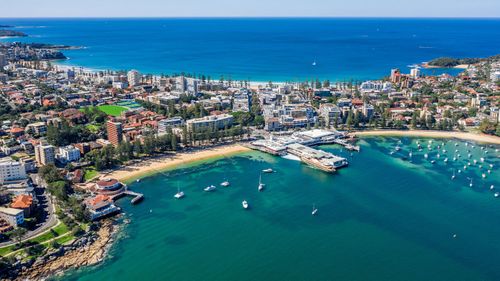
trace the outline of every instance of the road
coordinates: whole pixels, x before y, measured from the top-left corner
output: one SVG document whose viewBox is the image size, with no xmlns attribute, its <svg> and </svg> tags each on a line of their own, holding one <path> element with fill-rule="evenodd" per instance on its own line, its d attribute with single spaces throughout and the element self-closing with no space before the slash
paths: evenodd
<svg viewBox="0 0 500 281">
<path fill-rule="evenodd" d="M 30 176 L 35 184 L 35 190 L 36 196 L 38 200 L 38 208 L 42 208 L 42 214 L 41 219 L 36 225 L 35 229 L 28 231 L 25 235 L 22 240 L 23 242 L 27 240 L 31 239 L 45 232 L 57 224 L 58 220 L 55 214 L 55 207 L 51 198 L 51 197 L 46 190 L 46 185 L 44 181 L 36 174 Z M 8 241 L 0 243 L 0 247 L 4 247 L 18 243 L 14 241 Z"/>
</svg>

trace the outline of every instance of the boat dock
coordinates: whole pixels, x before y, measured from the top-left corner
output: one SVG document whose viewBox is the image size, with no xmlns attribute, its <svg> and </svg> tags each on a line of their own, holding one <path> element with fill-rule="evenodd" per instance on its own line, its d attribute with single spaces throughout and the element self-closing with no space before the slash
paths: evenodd
<svg viewBox="0 0 500 281">
<path fill-rule="evenodd" d="M 337 139 L 333 141 L 333 143 L 338 144 L 345 147 L 346 149 L 351 151 L 355 151 L 359 152 L 360 150 L 360 146 L 354 145 L 350 143 L 343 139 Z"/>
<path fill-rule="evenodd" d="M 112 200 L 114 201 L 125 196 L 132 196 L 131 202 L 132 204 L 136 204 L 143 200 L 144 199 L 144 195 L 141 193 L 136 192 L 129 190 L 127 186 L 125 185 L 123 186 L 125 187 L 124 191 L 112 196 Z"/>
<path fill-rule="evenodd" d="M 287 152 L 298 157 L 304 162 L 314 167 L 326 172 L 334 172 L 338 169 L 344 167 L 348 165 L 347 159 L 332 154 L 328 152 L 312 148 L 298 143 L 294 143 L 287 146 Z"/>
<path fill-rule="evenodd" d="M 348 165 L 347 159 L 332 154 L 318 149 L 311 148 L 310 146 L 335 143 L 343 146 L 350 150 L 359 151 L 359 147 L 353 145 L 342 139 L 345 135 L 336 131 L 332 131 L 315 129 L 307 131 L 298 132 L 285 136 L 275 136 L 271 135 L 269 139 L 253 141 L 248 147 L 254 149 L 274 155 L 281 156 L 289 154 L 296 156 L 303 162 L 326 172 L 333 172 L 340 168 Z"/>
</svg>

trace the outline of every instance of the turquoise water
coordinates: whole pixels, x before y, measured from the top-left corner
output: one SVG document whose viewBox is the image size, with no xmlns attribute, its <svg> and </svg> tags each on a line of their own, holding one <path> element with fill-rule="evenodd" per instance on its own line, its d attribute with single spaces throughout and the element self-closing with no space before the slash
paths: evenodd
<svg viewBox="0 0 500 281">
<path fill-rule="evenodd" d="M 499 159 L 493 148 L 487 148 L 487 155 L 477 146 L 473 149 L 460 142 L 458 148 L 463 157 L 456 162 L 452 162 L 455 141 L 445 141 L 449 162 L 445 164 L 442 157 L 437 159 L 435 146 L 442 141 L 435 141 L 428 158 L 437 160 L 434 165 L 423 158 L 424 151 L 417 151 L 416 139 L 402 139 L 402 152 L 388 154 L 397 144 L 397 138 L 368 138 L 360 140 L 362 151 L 351 155 L 336 146 L 323 146 L 322 149 L 349 157 L 350 166 L 332 175 L 311 168 L 298 162 L 255 152 L 208 162 L 146 178 L 130 187 L 145 194 L 146 201 L 133 207 L 126 199 L 119 202 L 130 222 L 121 233 L 123 237 L 112 248 L 110 258 L 100 265 L 69 273 L 62 280 L 320 280 L 500 280 L 498 265 L 500 258 L 500 198 L 495 198 L 488 187 L 492 184 L 500 188 Z M 450 179 L 453 167 L 460 169 L 467 161 L 467 149 L 472 149 L 473 159 L 486 158 L 483 165 L 494 164 L 493 172 L 482 180 L 478 165 L 472 166 L 454 180 Z M 226 176 L 233 184 L 227 188 L 219 187 L 213 194 L 201 191 L 206 185 L 221 183 Z M 277 173 L 263 175 L 263 181 L 267 186 L 264 192 L 257 192 L 259 172 L 268 167 L 275 169 Z M 181 200 L 173 199 L 179 184 L 187 196 Z M 250 210 L 243 210 L 240 203 L 245 199 L 250 203 Z M 313 202 L 319 210 L 317 216 L 311 216 Z M 411 160 L 404 160 L 411 148 L 414 154 Z M 470 189 L 468 177 L 473 178 L 474 187 Z"/>
<path fill-rule="evenodd" d="M 442 56 L 461 57 L 480 57 L 496 55 L 500 49 L 500 19 L 410 19 L 358 18 L 248 18 L 244 19 L 220 18 L 177 19 L 173 18 L 131 19 L 0 19 L 0 24 L 15 25 L 17 30 L 27 33 L 31 37 L 0 40 L 6 41 L 41 42 L 85 47 L 84 49 L 64 51 L 70 59 L 60 63 L 98 69 L 110 69 L 119 70 L 135 68 L 144 73 L 169 74 L 184 72 L 209 75 L 217 81 L 222 74 L 226 78 L 256 81 L 303 81 L 317 78 L 339 81 L 379 79 L 390 74 L 390 69 L 397 67 L 408 73 L 408 65 L 416 64 Z M 458 73 L 456 69 L 423 70 L 425 74 Z"/>
</svg>

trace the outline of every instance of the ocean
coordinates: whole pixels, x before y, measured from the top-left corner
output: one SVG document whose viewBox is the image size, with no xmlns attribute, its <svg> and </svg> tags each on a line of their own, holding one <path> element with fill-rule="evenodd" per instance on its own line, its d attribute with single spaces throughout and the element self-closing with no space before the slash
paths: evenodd
<svg viewBox="0 0 500 281">
<path fill-rule="evenodd" d="M 445 281 L 467 280 L 474 281 L 500 280 L 498 265 L 500 257 L 500 198 L 495 198 L 490 186 L 500 190 L 500 161 L 498 148 L 484 145 L 466 146 L 463 141 L 444 140 L 445 146 L 437 149 L 443 140 L 434 140 L 431 151 L 427 151 L 428 139 L 392 138 L 361 138 L 361 152 L 352 154 L 334 145 L 319 148 L 349 158 L 350 165 L 334 174 L 325 173 L 293 160 L 252 152 L 230 157 L 205 161 L 148 177 L 130 185 L 133 190 L 144 193 L 146 199 L 138 205 L 131 205 L 128 199 L 121 199 L 118 204 L 124 209 L 124 218 L 131 221 L 124 227 L 104 264 L 70 272 L 59 280 L 165 280 L 180 281 L 285 280 L 289 281 L 334 280 L 362 281 L 366 280 Z M 257 192 L 260 170 L 271 167 L 277 172 L 263 175 L 262 180 L 266 185 L 265 191 Z M 181 201 L 173 199 L 178 186 L 187 194 Z M 203 192 L 203 188 L 212 183 L 218 187 L 214 193 Z M 462 156 L 455 163 L 452 159 L 456 148 Z M 218 186 L 225 178 L 231 182 L 231 187 Z M 250 210 L 243 210 L 241 200 L 249 201 Z M 390 154 L 400 140 L 401 151 Z M 313 203 L 319 211 L 315 217 L 311 215 Z M 423 143 L 424 151 L 418 151 L 416 140 Z M 450 179 L 455 168 L 456 179 Z M 424 153 L 429 153 L 429 159 L 424 159 Z M 471 166 L 463 170 L 470 160 Z M 471 149 L 471 159 L 466 157 Z M 492 173 L 487 173 L 491 163 Z"/>
<path fill-rule="evenodd" d="M 135 19 L 117 19 L 0 19 L 0 24 L 15 25 L 17 30 L 27 33 L 31 37 L 23 38 L 0 39 L 6 41 L 38 42 L 79 46 L 84 49 L 64 51 L 69 60 L 58 63 L 100 70 L 108 69 L 121 70 L 136 69 L 144 73 L 161 74 L 187 73 L 199 75 L 203 74 L 217 80 L 222 76 L 227 79 L 234 79 L 254 81 L 302 81 L 316 79 L 339 81 L 378 79 L 389 75 L 391 68 L 399 68 L 409 73 L 409 66 L 443 56 L 460 57 L 485 57 L 500 53 L 500 19 L 390 19 L 368 18 L 247 18 L 241 19 L 223 18 L 173 19 L 169 18 Z M 434 69 L 423 71 L 427 74 L 458 73 L 458 69 Z"/>
</svg>

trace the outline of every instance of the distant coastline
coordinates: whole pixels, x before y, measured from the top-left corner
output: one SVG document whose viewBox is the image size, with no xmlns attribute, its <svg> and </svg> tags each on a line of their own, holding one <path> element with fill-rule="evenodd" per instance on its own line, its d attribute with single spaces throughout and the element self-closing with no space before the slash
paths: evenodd
<svg viewBox="0 0 500 281">
<path fill-rule="evenodd" d="M 9 30 L 0 29 L 0 38 L 4 38 L 19 37 L 28 37 L 28 35 L 22 32 L 17 31 Z"/>
</svg>

